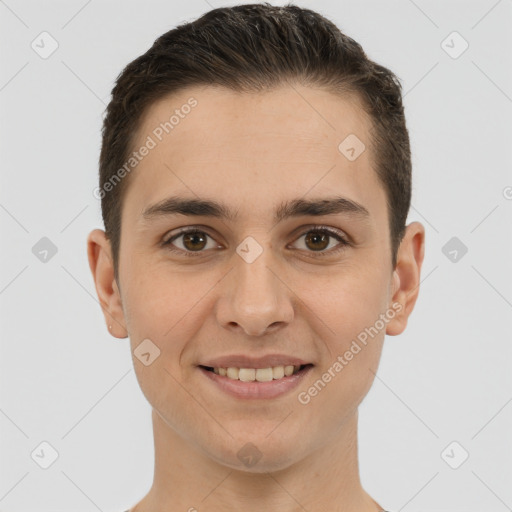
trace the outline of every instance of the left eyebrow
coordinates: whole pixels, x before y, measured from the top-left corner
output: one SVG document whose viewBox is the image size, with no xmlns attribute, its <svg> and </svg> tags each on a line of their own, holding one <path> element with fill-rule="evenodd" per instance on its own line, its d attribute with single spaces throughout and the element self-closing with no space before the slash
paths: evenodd
<svg viewBox="0 0 512 512">
<path fill-rule="evenodd" d="M 274 221 L 279 222 L 288 218 L 302 216 L 318 216 L 342 214 L 367 220 L 370 218 L 370 213 L 364 206 L 350 199 L 340 196 L 313 200 L 296 199 L 283 202 L 274 210 Z M 158 217 L 175 215 L 202 216 L 224 219 L 234 222 L 237 218 L 238 212 L 221 203 L 211 200 L 189 198 L 173 196 L 163 200 L 144 209 L 141 215 L 143 219 L 148 220 Z"/>
</svg>

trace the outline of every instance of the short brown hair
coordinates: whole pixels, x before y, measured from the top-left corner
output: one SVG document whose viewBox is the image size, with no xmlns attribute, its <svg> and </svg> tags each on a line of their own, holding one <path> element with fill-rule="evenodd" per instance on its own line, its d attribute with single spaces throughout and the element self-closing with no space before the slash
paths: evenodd
<svg viewBox="0 0 512 512">
<path fill-rule="evenodd" d="M 295 82 L 311 86 L 318 86 L 339 94 L 355 94 L 372 122 L 370 147 L 377 173 L 386 193 L 392 253 L 392 267 L 396 266 L 397 251 L 405 231 L 405 224 L 411 201 L 411 161 L 409 139 L 402 102 L 400 82 L 390 70 L 370 60 L 357 42 L 341 32 L 335 24 L 314 11 L 292 5 L 278 7 L 265 3 L 213 9 L 194 21 L 182 24 L 160 36 L 149 50 L 128 64 L 117 78 L 103 123 L 101 152 L 99 164 L 100 190 L 107 190 L 105 186 L 125 163 L 132 148 L 143 115 L 153 103 L 167 95 L 193 85 L 219 85 L 237 91 L 248 92 L 268 89 L 281 84 Z M 106 234 L 111 243 L 116 281 L 118 276 L 122 202 L 128 181 L 127 176 L 101 195 L 101 205 Z"/>
</svg>

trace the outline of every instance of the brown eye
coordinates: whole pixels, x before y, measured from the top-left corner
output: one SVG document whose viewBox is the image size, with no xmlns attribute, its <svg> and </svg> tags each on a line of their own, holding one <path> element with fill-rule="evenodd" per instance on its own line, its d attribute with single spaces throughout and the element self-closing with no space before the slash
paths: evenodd
<svg viewBox="0 0 512 512">
<path fill-rule="evenodd" d="M 324 250 L 329 244 L 329 240 L 330 236 L 324 233 L 314 232 L 310 232 L 306 234 L 305 242 L 307 247 L 315 251 L 320 250 Z"/>
<path fill-rule="evenodd" d="M 187 233 L 183 234 L 183 244 L 187 250 L 195 251 L 200 250 L 204 248 L 206 244 L 206 237 L 203 233 L 199 232 L 194 232 L 192 233 Z"/>
<path fill-rule="evenodd" d="M 298 241 L 304 238 L 303 247 L 297 247 L 311 253 L 319 253 L 314 256 L 332 255 L 350 246 L 350 242 L 344 238 L 340 232 L 324 227 L 314 227 L 303 233 L 297 240 Z M 331 244 L 332 241 L 337 241 L 338 243 Z"/>
<path fill-rule="evenodd" d="M 185 229 L 162 243 L 168 250 L 187 256 L 198 256 L 206 252 L 206 249 L 219 248 L 219 247 L 214 241 L 212 237 L 205 232 L 197 229 Z"/>
<path fill-rule="evenodd" d="M 303 238 L 303 247 L 298 247 L 311 255 L 320 256 L 333 255 L 347 248 L 351 244 L 341 233 L 336 230 L 321 226 L 311 228 L 300 236 L 295 243 Z M 169 251 L 186 256 L 199 256 L 208 254 L 207 249 L 222 249 L 222 247 L 215 243 L 214 239 L 204 231 L 195 228 L 182 230 L 162 243 Z"/>
</svg>

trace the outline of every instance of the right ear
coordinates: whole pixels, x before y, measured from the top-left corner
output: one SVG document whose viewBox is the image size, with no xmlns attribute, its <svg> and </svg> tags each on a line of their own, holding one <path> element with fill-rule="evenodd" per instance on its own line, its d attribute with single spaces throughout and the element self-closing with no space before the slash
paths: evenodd
<svg viewBox="0 0 512 512">
<path fill-rule="evenodd" d="M 89 235 L 87 239 L 87 249 L 89 264 L 95 284 L 96 290 L 109 332 L 116 338 L 125 338 L 128 336 L 119 288 L 115 279 L 113 263 L 111 252 L 111 245 L 104 231 L 100 229 L 95 229 Z"/>
<path fill-rule="evenodd" d="M 386 334 L 394 336 L 402 333 L 405 329 L 407 325 L 408 319 L 415 305 L 419 292 L 421 267 L 423 262 L 425 249 L 425 230 L 423 225 L 419 222 L 415 221 L 406 226 L 406 231 L 398 251 L 396 268 L 393 273 L 392 294 L 392 301 L 389 305 L 390 309 L 393 303 L 400 303 L 402 308 L 388 324 L 386 328 Z"/>
</svg>

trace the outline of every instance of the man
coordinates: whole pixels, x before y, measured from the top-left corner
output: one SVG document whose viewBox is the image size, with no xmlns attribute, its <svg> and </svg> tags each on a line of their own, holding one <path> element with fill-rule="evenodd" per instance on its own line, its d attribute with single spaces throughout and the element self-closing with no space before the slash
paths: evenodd
<svg viewBox="0 0 512 512">
<path fill-rule="evenodd" d="M 153 486 L 131 512 L 198 511 L 379 512 L 383 509 L 360 484 L 357 450 L 357 408 L 373 384 L 385 336 L 403 333 L 418 295 L 424 248 L 424 228 L 418 221 L 405 226 L 411 195 L 411 165 L 409 143 L 398 81 L 390 71 L 368 59 L 359 44 L 340 32 L 333 24 L 312 10 L 256 4 L 214 10 L 159 37 L 150 50 L 129 64 L 118 78 L 104 123 L 99 187 L 105 231 L 96 229 L 88 237 L 88 258 L 109 332 L 117 338 L 130 338 L 136 377 L 153 410 L 155 465 Z"/>
</svg>

